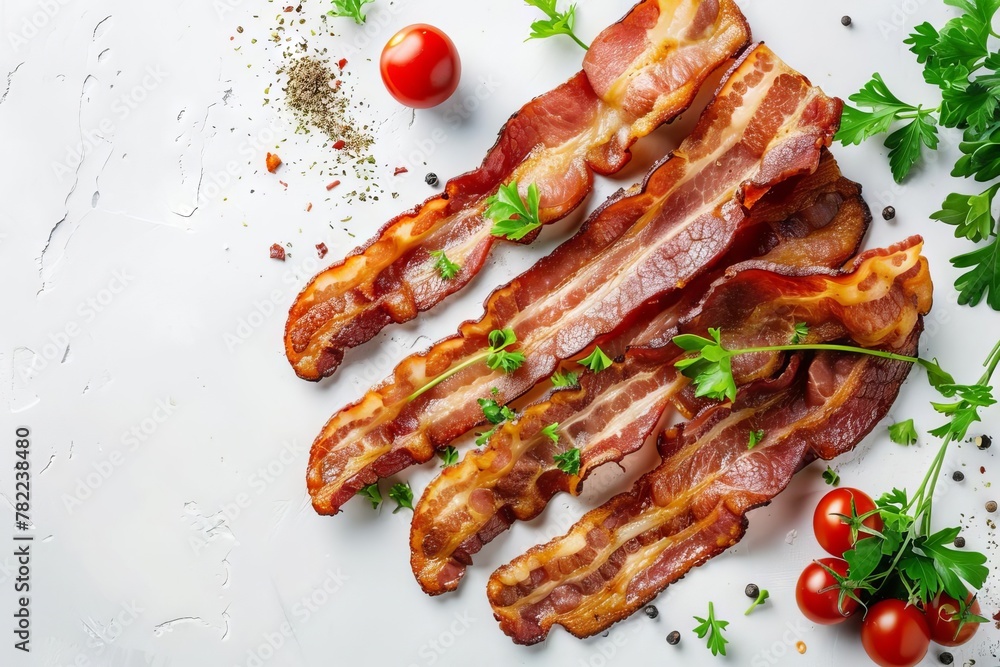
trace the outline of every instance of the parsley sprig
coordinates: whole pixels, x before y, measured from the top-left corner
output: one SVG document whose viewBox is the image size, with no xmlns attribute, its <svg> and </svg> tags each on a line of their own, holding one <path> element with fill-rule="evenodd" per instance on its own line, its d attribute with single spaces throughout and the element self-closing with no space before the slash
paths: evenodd
<svg viewBox="0 0 1000 667">
<path fill-rule="evenodd" d="M 887 134 L 885 144 L 889 149 L 890 166 L 896 182 L 902 182 L 922 157 L 923 149 L 935 150 L 938 145 L 938 126 L 963 130 L 963 139 L 959 146 L 962 156 L 955 165 L 951 175 L 988 183 L 1000 177 L 1000 52 L 990 52 L 988 40 L 999 35 L 992 29 L 992 22 L 1000 6 L 1000 0 L 944 0 L 945 4 L 958 8 L 962 13 L 939 29 L 925 21 L 905 41 L 923 67 L 925 80 L 940 90 L 941 103 L 931 109 L 905 102 L 894 95 L 878 73 L 857 93 L 849 98 L 858 107 L 845 106 L 842 124 L 836 138 L 845 144 L 858 144 L 872 136 Z M 975 306 L 985 299 L 992 309 L 1000 310 L 1000 240 L 997 223 L 991 211 L 1000 183 L 995 183 L 979 194 L 953 193 L 946 198 L 940 210 L 930 217 L 953 226 L 956 237 L 987 245 L 952 258 L 953 267 L 967 270 L 956 282 L 960 304 Z"/>
<path fill-rule="evenodd" d="M 580 449 L 575 447 L 553 456 L 553 458 L 559 470 L 570 475 L 578 475 L 581 467 L 581 453 Z"/>
<path fill-rule="evenodd" d="M 716 619 L 714 611 L 714 605 L 710 600 L 709 605 L 708 616 L 705 618 L 695 616 L 694 619 L 700 623 L 694 629 L 694 631 L 700 639 L 707 639 L 707 648 L 711 651 L 713 656 L 721 655 L 726 657 L 726 644 L 730 642 L 724 637 L 723 633 L 730 622 Z"/>
<path fill-rule="evenodd" d="M 895 423 L 890 426 L 888 430 L 891 441 L 897 444 L 907 446 L 915 444 L 918 440 L 918 435 L 915 428 L 913 418 L 904 421 Z"/>
<path fill-rule="evenodd" d="M 353 18 L 357 24 L 361 25 L 365 23 L 366 18 L 362 10 L 364 5 L 374 2 L 374 0 L 332 0 L 334 8 L 327 13 L 331 16 Z"/>
<path fill-rule="evenodd" d="M 513 241 L 519 241 L 543 225 L 540 216 L 540 195 L 536 183 L 529 184 L 526 199 L 522 199 L 517 181 L 500 186 L 497 193 L 486 200 L 485 216 L 494 222 L 491 231 L 492 235 L 506 238 Z"/>
<path fill-rule="evenodd" d="M 450 368 L 413 393 L 407 399 L 408 403 L 464 369 L 476 363 L 484 361 L 491 370 L 501 369 L 505 373 L 510 374 L 519 369 L 526 359 L 525 355 L 519 351 L 511 351 L 506 349 L 518 342 L 515 332 L 509 328 L 492 330 L 488 337 L 489 347 L 483 352 L 472 356 L 460 363 Z"/>
<path fill-rule="evenodd" d="M 586 51 L 589 47 L 574 34 L 576 4 L 571 4 L 565 12 L 557 12 L 557 0 L 525 0 L 526 4 L 542 10 L 548 18 L 531 23 L 531 33 L 525 41 L 533 39 L 541 39 L 561 35 L 567 35 Z"/>
<path fill-rule="evenodd" d="M 430 252 L 431 258 L 435 260 L 434 267 L 438 270 L 440 277 L 444 280 L 450 280 L 459 274 L 462 266 L 454 262 L 449 259 L 443 250 L 435 250 Z"/>
</svg>

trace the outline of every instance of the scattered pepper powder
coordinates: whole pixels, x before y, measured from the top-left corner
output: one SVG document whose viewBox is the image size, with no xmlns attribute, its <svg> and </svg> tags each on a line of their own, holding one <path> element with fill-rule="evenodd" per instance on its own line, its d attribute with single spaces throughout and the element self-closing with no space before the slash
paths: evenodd
<svg viewBox="0 0 1000 667">
<path fill-rule="evenodd" d="M 317 128 L 335 142 L 334 148 L 345 149 L 353 155 L 359 155 L 373 144 L 373 138 L 354 123 L 348 113 L 350 103 L 348 97 L 339 91 L 337 80 L 327 61 L 308 55 L 295 60 L 287 69 L 286 103 L 295 112 L 301 124 Z"/>
</svg>

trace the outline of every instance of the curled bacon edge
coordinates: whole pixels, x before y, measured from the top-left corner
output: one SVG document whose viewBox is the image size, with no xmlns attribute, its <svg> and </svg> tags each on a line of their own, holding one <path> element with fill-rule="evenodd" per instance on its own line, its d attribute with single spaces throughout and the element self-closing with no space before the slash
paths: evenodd
<svg viewBox="0 0 1000 667">
<path fill-rule="evenodd" d="M 541 642 L 555 623 L 579 638 L 590 636 L 631 615 L 684 574 L 736 544 L 746 532 L 748 511 L 768 503 L 787 486 L 794 473 L 815 459 L 830 460 L 853 449 L 888 412 L 911 365 L 852 353 L 793 354 L 781 374 L 743 387 L 735 403 L 709 406 L 691 421 L 670 430 L 660 437 L 661 465 L 638 480 L 630 491 L 619 495 L 587 514 L 563 536 L 534 548 L 496 571 L 488 582 L 488 596 L 501 629 L 519 645 Z M 842 281 L 843 296 L 870 289 L 887 295 L 879 302 L 899 308 L 898 316 L 869 344 L 909 355 L 916 354 L 923 317 L 930 310 L 932 289 L 926 260 L 918 255 L 922 244 L 918 236 L 888 249 L 865 253 L 858 259 L 856 270 L 871 262 L 898 267 L 908 261 L 908 270 L 896 274 L 888 287 L 876 268 L 855 286 Z M 758 428 L 766 432 L 762 441 L 750 450 L 747 446 L 747 433 Z M 867 306 L 849 316 L 860 320 L 877 312 Z"/>
<path fill-rule="evenodd" d="M 749 266 L 815 271 L 819 267 L 836 270 L 857 253 L 872 217 L 860 194 L 860 186 L 842 176 L 834 158 L 826 152 L 816 172 L 795 179 L 762 199 L 752 211 L 754 239 L 739 239 L 720 265 L 731 268 L 714 271 L 686 288 L 681 299 L 615 338 L 600 342 L 603 350 L 626 350 L 613 366 L 599 373 L 584 371 L 576 388 L 557 390 L 524 409 L 517 421 L 501 427 L 484 448 L 470 451 L 459 464 L 447 468 L 430 483 L 416 506 L 411 526 L 411 567 L 424 592 L 434 595 L 456 590 L 474 554 L 517 521 L 528 521 L 539 515 L 553 496 L 562 491 L 578 495 L 586 478 L 595 468 L 637 451 L 660 423 L 668 404 L 688 385 L 672 366 L 680 351 L 668 345 L 679 320 L 690 319 L 713 282 Z M 581 449 L 580 473 L 571 476 L 560 471 L 552 457 L 572 446 Z M 752 364 L 737 364 L 743 383 L 770 370 L 778 355 L 773 359 L 754 359 Z M 742 346 L 772 343 L 754 327 L 739 336 Z M 542 431 L 549 424 L 559 423 L 562 443 L 554 443 Z M 772 338 L 782 343 L 791 334 L 771 325 Z M 707 327 L 693 327 L 689 321 L 683 332 L 705 335 Z M 733 267 L 750 256 L 758 257 L 752 263 Z M 726 328 L 731 336 L 737 323 L 729 322 Z M 632 345 L 636 339 L 650 342 Z"/>
<path fill-rule="evenodd" d="M 346 350 L 366 342 L 389 324 L 407 322 L 468 284 L 479 272 L 494 245 L 501 239 L 490 234 L 491 222 L 484 215 L 487 200 L 503 184 L 519 181 L 523 197 L 532 182 L 540 191 L 542 223 L 551 223 L 568 215 L 584 201 L 592 186 L 593 172 L 612 175 L 629 163 L 631 144 L 687 109 L 708 76 L 750 43 L 750 27 L 733 0 L 642 0 L 620 21 L 600 33 L 585 57 L 584 69 L 563 85 L 528 103 L 508 121 L 480 168 L 449 181 L 444 193 L 387 223 L 371 241 L 312 279 L 290 308 L 284 338 L 286 355 L 298 377 L 315 382 L 336 372 Z M 431 251 L 447 251 L 448 258 L 462 266 L 459 274 L 445 281 L 437 273 Z M 528 243 L 537 235 L 537 230 L 520 241 Z"/>
<path fill-rule="evenodd" d="M 762 44 L 745 54 L 735 66 L 692 133 L 672 156 L 654 167 L 641 188 L 619 194 L 596 212 L 579 233 L 520 277 L 490 295 L 483 320 L 463 324 L 458 335 L 436 343 L 426 354 L 410 356 L 398 365 L 392 377 L 331 418 L 312 446 L 307 483 L 317 513 L 333 514 L 363 486 L 432 457 L 435 450 L 486 421 L 471 395 L 458 400 L 459 387 L 499 387 L 498 402 L 510 402 L 550 375 L 559 361 L 579 353 L 596 337 L 614 332 L 651 300 L 675 294 L 723 256 L 750 218 L 748 212 L 769 190 L 795 176 L 815 170 L 836 129 L 840 115 L 841 101 L 825 96 Z M 489 331 L 506 326 L 522 307 L 533 310 L 527 322 L 546 319 L 545 300 L 563 302 L 555 288 L 568 289 L 577 274 L 609 276 L 622 269 L 617 252 L 639 252 L 646 265 L 635 266 L 604 299 L 602 321 L 592 317 L 597 305 L 574 313 L 573 330 L 590 333 L 589 341 L 568 333 L 567 321 L 558 323 L 559 336 L 545 335 L 553 326 L 537 331 L 514 325 L 529 362 L 510 376 L 481 365 L 470 366 L 412 401 L 408 397 L 430 379 L 486 349 Z M 757 96 L 753 115 L 739 117 L 747 132 L 732 128 L 737 114 L 748 97 Z M 712 191 L 713 210 L 701 212 L 690 197 Z M 602 288 L 608 280 L 588 281 L 589 289 Z M 727 145 L 724 162 L 714 156 Z M 710 185 L 709 179 L 730 179 Z M 642 227 L 630 236 L 632 225 Z"/>
</svg>

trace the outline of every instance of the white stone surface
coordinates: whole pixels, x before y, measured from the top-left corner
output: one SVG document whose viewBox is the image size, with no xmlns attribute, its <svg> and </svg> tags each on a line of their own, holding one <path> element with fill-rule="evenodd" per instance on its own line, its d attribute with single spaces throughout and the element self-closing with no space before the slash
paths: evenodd
<svg viewBox="0 0 1000 667">
<path fill-rule="evenodd" d="M 351 354 L 338 376 L 317 386 L 296 379 L 282 355 L 281 334 L 287 305 L 315 268 L 313 245 L 325 241 L 335 261 L 396 214 L 430 195 L 422 174 L 455 175 L 477 164 L 509 113 L 578 70 L 581 52 L 568 39 L 522 43 L 535 12 L 518 1 L 377 0 L 369 9 L 372 38 L 345 19 L 328 22 L 337 35 L 310 35 L 327 3 L 307 0 L 305 38 L 349 59 L 356 99 L 370 103 L 360 118 L 377 126 L 380 201 L 349 205 L 340 191 L 325 192 L 328 176 L 308 166 L 330 154 L 318 137 L 302 137 L 281 104 L 263 105 L 266 86 L 279 86 L 280 47 L 266 41 L 283 4 L 248 0 L 4 0 L 0 5 L 0 295 L 1 492 L 2 540 L 13 531 L 14 428 L 29 425 L 33 434 L 33 636 L 30 656 L 13 650 L 13 547 L 0 547 L 0 665 L 88 666 L 517 665 L 717 664 L 690 631 L 710 599 L 731 625 L 730 665 L 865 665 L 856 627 L 816 628 L 803 620 L 794 603 L 794 580 L 807 561 L 821 555 L 810 528 L 811 509 L 825 490 L 818 466 L 809 467 L 773 505 L 753 512 L 747 539 L 659 596 L 656 621 L 639 614 L 601 636 L 582 642 L 557 629 L 544 646 L 516 648 L 496 627 L 483 592 L 488 573 L 526 548 L 559 533 L 588 507 L 626 485 L 613 470 L 602 470 L 583 498 L 558 497 L 540 520 L 519 526 L 479 555 L 459 593 L 433 600 L 422 595 L 408 568 L 408 513 L 375 515 L 360 501 L 334 519 L 313 514 L 302 481 L 310 442 L 329 415 L 387 373 L 396 361 L 479 313 L 484 296 L 565 238 L 580 217 L 547 230 L 532 248 L 501 248 L 470 290 Z M 847 96 L 879 69 L 899 94 L 937 104 L 902 42 L 911 26 L 949 13 L 937 0 L 842 1 L 744 0 L 756 36 L 832 94 Z M 893 184 L 879 143 L 836 151 L 846 174 L 864 183 L 873 211 L 892 203 L 899 213 L 891 224 L 876 216 L 869 248 L 923 233 L 937 284 L 937 303 L 922 347 L 969 381 L 997 335 L 997 312 L 955 306 L 949 258 L 968 246 L 927 217 L 951 190 L 972 191 L 947 175 L 957 150 L 957 133 L 943 132 L 944 151 L 902 188 Z M 420 20 L 437 24 L 453 36 L 465 62 L 464 85 L 443 109 L 412 114 L 391 101 L 377 77 L 378 49 L 395 29 Z M 966 525 L 968 544 L 996 560 L 995 530 L 988 527 L 982 505 L 999 494 L 996 455 L 963 444 L 948 455 L 947 470 L 964 469 L 966 482 L 948 488 L 937 509 L 938 521 Z M 919 483 L 935 443 L 902 449 L 880 428 L 837 466 L 845 483 L 875 492 Z M 679 139 L 695 114 L 639 145 L 633 165 L 616 180 L 600 179 L 590 209 L 616 188 L 629 184 Z M 937 425 L 925 381 L 915 374 L 888 419 L 914 417 L 921 430 Z M 580 2 L 578 31 L 587 39 L 626 10 L 630 0 Z M 997 631 L 990 625 L 955 655 L 985 667 L 997 664 Z M 772 601 L 746 619 L 743 587 L 750 580 L 772 591 Z M 264 171 L 264 152 L 278 146 L 286 165 L 276 178 Z M 430 464 L 405 474 L 419 494 L 435 471 Z M 994 574 L 982 599 L 991 616 L 1000 606 Z M 291 242 L 289 262 L 268 260 L 268 246 Z M 625 462 L 631 479 L 651 460 L 647 452 Z M 992 410 L 983 429 L 999 434 L 1000 416 Z M 663 640 L 673 628 L 685 633 L 676 649 Z M 803 657 L 790 646 L 800 639 L 809 646 Z M 394 178 L 391 169 L 404 163 L 411 172 Z M 842 13 L 855 18 L 851 29 L 840 25 Z"/>
</svg>

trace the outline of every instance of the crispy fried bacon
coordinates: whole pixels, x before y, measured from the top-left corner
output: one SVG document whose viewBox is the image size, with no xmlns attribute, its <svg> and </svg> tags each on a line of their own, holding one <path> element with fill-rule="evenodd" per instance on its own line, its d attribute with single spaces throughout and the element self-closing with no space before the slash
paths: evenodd
<svg viewBox="0 0 1000 667">
<path fill-rule="evenodd" d="M 553 495 L 561 491 L 578 492 L 582 482 L 594 468 L 638 450 L 660 420 L 668 403 L 687 382 L 676 374 L 671 362 L 677 357 L 677 349 L 655 350 L 670 342 L 675 322 L 692 314 L 712 280 L 686 288 L 683 299 L 665 309 L 641 335 L 650 337 L 662 327 L 663 343 L 629 349 L 624 360 L 597 375 L 589 371 L 581 377 L 579 389 L 559 391 L 527 408 L 517 422 L 499 430 L 485 449 L 470 452 L 460 464 L 449 468 L 431 483 L 415 509 L 411 532 L 411 566 L 424 592 L 434 595 L 456 589 L 473 555 L 517 520 L 530 520 L 539 514 Z M 794 179 L 789 188 L 768 194 L 754 209 L 755 243 L 739 243 L 722 262 L 726 266 L 746 258 L 747 253 L 765 253 L 759 258 L 763 266 L 781 265 L 800 269 L 839 268 L 855 253 L 871 220 L 857 184 L 841 177 L 835 161 L 827 153 L 816 173 Z M 555 466 L 553 456 L 572 446 L 581 449 L 581 469 L 577 476 L 566 475 Z M 627 331 L 601 345 L 606 350 L 624 351 L 633 332 Z M 541 430 L 552 423 L 559 423 L 562 443 L 554 444 Z M 763 316 L 764 310 L 741 315 Z"/>
<path fill-rule="evenodd" d="M 839 122 L 841 102 L 826 96 L 761 44 L 737 65 L 692 133 L 674 154 L 652 171 L 640 191 L 629 196 L 620 195 L 598 211 L 582 230 L 534 267 L 490 296 L 483 319 L 463 324 L 458 335 L 437 343 L 426 354 L 410 356 L 396 368 L 394 375 L 355 404 L 333 416 L 313 445 L 307 482 L 317 512 L 334 513 L 363 486 L 414 463 L 429 460 L 437 448 L 486 421 L 476 399 L 488 398 L 495 387 L 498 402 L 510 402 L 550 375 L 560 360 L 571 358 L 597 338 L 625 326 L 649 302 L 676 294 L 724 255 L 739 232 L 751 226 L 748 210 L 772 187 L 799 174 L 814 171 Z M 507 376 L 480 363 L 469 365 L 412 401 L 408 397 L 438 376 L 487 350 L 491 330 L 512 327 L 527 361 L 518 371 Z"/>
<path fill-rule="evenodd" d="M 768 502 L 788 485 L 793 473 L 816 458 L 831 459 L 852 449 L 887 412 L 911 366 L 860 355 L 824 353 L 792 356 L 785 368 L 743 387 L 735 403 L 710 406 L 689 423 L 670 430 L 660 440 L 661 465 L 638 480 L 631 491 L 623 493 L 585 515 L 566 535 L 534 549 L 493 573 L 487 592 L 502 629 L 518 643 L 531 644 L 544 639 L 552 625 L 559 624 L 578 637 L 589 636 L 628 616 L 685 573 L 740 541 L 745 531 L 747 511 Z M 918 238 L 895 247 L 861 256 L 852 272 L 840 275 L 785 276 L 759 268 L 746 269 L 713 288 L 702 309 L 689 324 L 701 328 L 721 317 L 723 323 L 759 298 L 769 304 L 757 340 L 787 340 L 784 311 L 814 326 L 810 339 L 819 331 L 851 333 L 859 326 L 857 341 L 914 355 L 922 324 L 920 316 L 930 308 L 931 282 Z M 763 441 L 748 450 L 749 432 L 764 430 Z M 756 361 L 740 357 L 743 366 Z"/>
<path fill-rule="evenodd" d="M 480 168 L 448 182 L 444 194 L 389 222 L 370 243 L 312 279 L 290 310 L 285 336 L 286 354 L 299 377 L 314 381 L 334 373 L 347 349 L 362 344 L 391 322 L 407 322 L 466 285 L 479 271 L 497 239 L 490 234 L 491 224 L 484 216 L 485 202 L 500 186 L 517 180 L 523 192 L 532 182 L 540 189 L 540 218 L 546 223 L 561 219 L 577 207 L 590 191 L 593 171 L 609 174 L 619 170 L 630 160 L 629 148 L 635 141 L 686 109 L 707 77 L 748 43 L 751 36 L 746 21 L 732 0 L 642 0 L 623 20 L 600 35 L 586 56 L 584 70 L 563 85 L 527 104 L 508 122 Z M 444 281 L 434 267 L 433 251 L 443 251 L 463 268 L 457 276 Z"/>
</svg>

